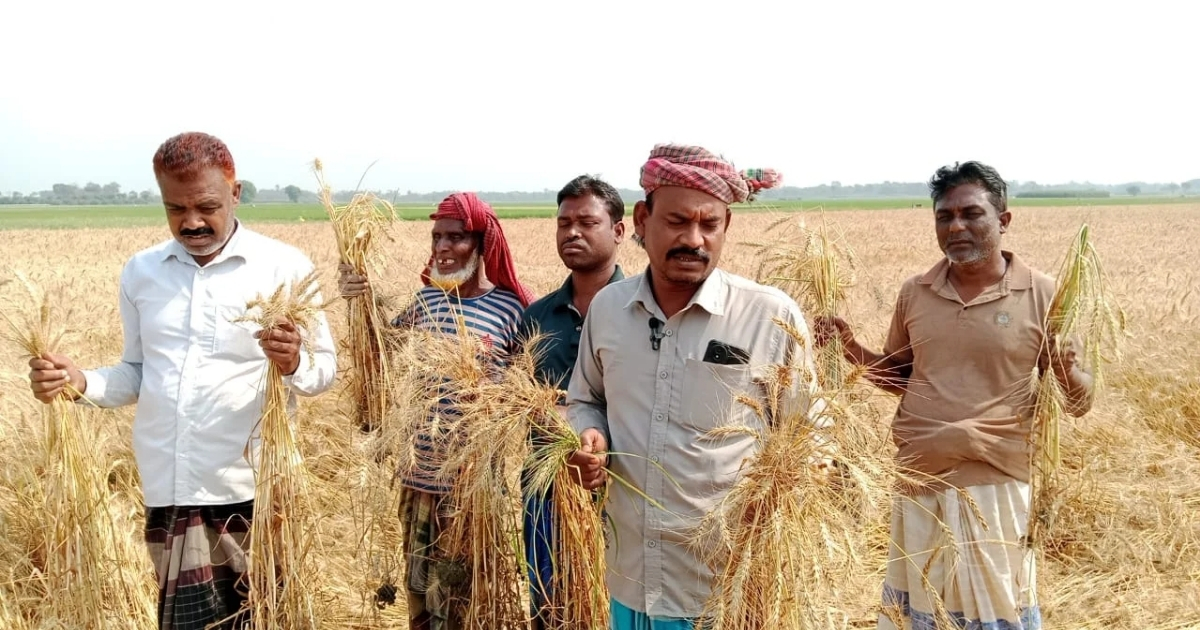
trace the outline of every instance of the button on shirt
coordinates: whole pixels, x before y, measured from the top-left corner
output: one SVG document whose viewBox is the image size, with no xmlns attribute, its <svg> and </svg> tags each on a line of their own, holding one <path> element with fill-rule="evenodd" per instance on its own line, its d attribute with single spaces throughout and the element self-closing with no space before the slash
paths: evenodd
<svg viewBox="0 0 1200 630">
<path fill-rule="evenodd" d="M 762 429 L 761 423 L 749 408 L 733 400 L 740 393 L 762 398 L 764 392 L 757 382 L 774 363 L 807 367 L 812 378 L 806 383 L 798 379 L 784 406 L 805 405 L 816 387 L 811 338 L 798 305 L 783 292 L 716 269 L 684 309 L 667 319 L 654 300 L 646 273 L 604 287 L 593 300 L 583 326 L 577 364 L 567 392 L 568 418 L 577 433 L 592 427 L 608 436 L 610 470 L 663 507 L 659 508 L 614 480 L 606 508 L 615 533 L 608 551 L 610 593 L 619 603 L 652 616 L 697 618 L 710 592 L 714 572 L 687 548 L 701 520 L 739 479 L 739 466 L 758 451 L 755 437 L 743 434 L 712 437 L 704 435 L 717 427 L 731 425 Z M 748 352 L 747 365 L 724 365 L 702 361 L 712 339 Z M 807 338 L 803 348 L 771 320 L 777 318 L 791 324 Z M 651 348 L 649 320 L 653 316 L 664 322 L 658 351 Z M 824 404 L 815 400 L 809 415 L 818 417 Z"/>
<path fill-rule="evenodd" d="M 261 294 L 268 297 L 279 285 L 301 279 L 315 268 L 307 256 L 297 249 L 238 225 L 221 254 L 202 268 L 174 238 L 136 254 L 125 264 L 120 281 L 119 308 L 125 340 L 120 364 L 83 372 L 86 378 L 85 398 L 104 408 L 137 403 L 133 427 L 133 446 L 147 506 L 232 504 L 254 499 L 255 474 L 243 451 L 250 445 L 256 458 L 260 439 L 255 427 L 261 417 L 263 395 L 261 390 L 268 361 L 253 335 L 258 325 L 231 321 L 246 314 L 246 303 Z M 336 358 L 333 340 L 324 314 L 319 314 L 311 337 L 312 358 L 302 346 L 298 370 L 284 380 L 289 387 L 288 411 L 296 408 L 295 394 L 313 396 L 329 388 L 336 376 Z"/>
</svg>

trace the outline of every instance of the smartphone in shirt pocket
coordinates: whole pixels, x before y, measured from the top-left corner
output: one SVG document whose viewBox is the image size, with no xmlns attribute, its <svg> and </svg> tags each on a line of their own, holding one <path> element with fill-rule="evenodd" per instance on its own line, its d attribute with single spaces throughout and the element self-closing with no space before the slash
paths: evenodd
<svg viewBox="0 0 1200 630">
<path fill-rule="evenodd" d="M 708 342 L 702 360 L 689 359 L 685 361 L 684 391 L 682 392 L 683 422 L 698 431 L 705 432 L 728 424 L 739 395 L 753 393 L 748 351 L 715 339 Z"/>
<path fill-rule="evenodd" d="M 705 363 L 710 363 L 720 365 L 745 365 L 749 363 L 749 353 L 743 349 L 714 339 L 709 341 L 707 348 L 702 360 Z"/>
</svg>

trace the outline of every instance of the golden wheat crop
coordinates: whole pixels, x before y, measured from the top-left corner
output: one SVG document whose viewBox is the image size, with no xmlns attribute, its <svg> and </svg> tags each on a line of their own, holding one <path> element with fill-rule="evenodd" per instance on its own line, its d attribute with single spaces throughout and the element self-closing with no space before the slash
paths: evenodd
<svg viewBox="0 0 1200 630">
<path fill-rule="evenodd" d="M 1200 204 L 1187 205 L 1086 208 L 1016 208 L 1004 244 L 1039 269 L 1055 274 L 1066 243 L 1085 221 L 1104 257 L 1109 292 L 1125 307 L 1130 336 L 1120 362 L 1107 366 L 1105 389 L 1089 415 L 1062 423 L 1060 505 L 1038 579 L 1046 628 L 1181 628 L 1200 623 L 1200 357 L 1192 349 L 1200 345 L 1200 275 L 1190 254 L 1200 252 Z M 299 448 L 315 481 L 316 543 L 312 550 L 322 583 L 322 618 L 335 628 L 405 628 L 404 601 L 392 475 L 398 453 L 346 419 L 353 403 L 333 393 L 300 401 L 297 417 Z M 129 254 L 170 236 L 165 226 L 122 230 L 0 231 L 0 267 L 25 269 L 38 282 L 65 271 L 73 278 L 76 333 L 62 350 L 83 367 L 113 363 L 121 354 L 121 329 L 117 309 L 118 276 Z M 904 278 L 924 271 L 940 257 L 928 208 L 898 210 L 827 213 L 855 254 L 855 282 L 839 312 L 855 326 L 864 344 L 880 347 L 897 291 Z M 0 475 L 0 622 L 16 629 L 40 602 L 13 597 L 4 580 L 20 580 L 31 520 L 20 512 L 17 470 L 37 465 L 23 456 L 36 450 L 27 428 L 40 411 L 28 390 L 26 363 L 13 348 L 0 348 L 0 452 L 5 453 L 5 474 Z M 80 419 L 97 427 L 94 449 L 108 463 L 106 484 L 126 544 L 140 549 L 142 514 L 130 443 L 131 410 L 82 409 Z M 554 222 L 532 219 L 504 222 L 522 279 L 540 295 L 559 286 L 565 272 L 553 249 Z M 392 277 L 372 281 L 376 290 L 402 305 L 419 285 L 419 273 L 428 255 L 428 222 L 396 224 L 388 247 Z M 861 541 L 862 571 L 841 587 L 845 617 L 857 627 L 873 627 L 887 552 L 886 539 L 877 534 Z M 317 263 L 324 284 L 334 285 L 338 255 L 329 223 L 252 225 L 257 230 L 302 248 Z M 742 243 L 759 241 L 776 216 L 754 214 L 736 215 L 723 255 L 723 268 L 752 278 L 758 269 L 754 250 Z M 886 396 L 857 419 L 878 432 L 878 444 L 889 444 L 887 429 L 895 399 Z M 646 257 L 635 245 L 622 246 L 621 262 L 628 274 L 642 272 Z M 337 340 L 346 340 L 344 304 L 337 300 L 328 316 Z M 19 289 L 12 283 L 0 286 L 0 300 L 13 301 Z M 888 510 L 877 509 L 875 532 L 886 532 Z M 151 572 L 149 559 L 141 556 L 133 571 Z"/>
</svg>

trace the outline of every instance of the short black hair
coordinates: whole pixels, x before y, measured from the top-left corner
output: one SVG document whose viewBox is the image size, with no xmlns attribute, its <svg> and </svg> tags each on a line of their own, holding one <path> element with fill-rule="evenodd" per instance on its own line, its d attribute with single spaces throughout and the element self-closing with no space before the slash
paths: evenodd
<svg viewBox="0 0 1200 630">
<path fill-rule="evenodd" d="M 575 199 L 588 195 L 594 196 L 604 203 L 614 225 L 623 219 L 625 211 L 624 202 L 616 188 L 599 178 L 586 174 L 575 177 L 558 192 L 556 204 L 561 205 L 564 199 Z"/>
<path fill-rule="evenodd" d="M 932 200 L 935 205 L 953 188 L 966 184 L 977 184 L 983 186 L 988 192 L 989 201 L 996 209 L 999 215 L 1007 211 L 1007 184 L 994 168 L 977 161 L 969 161 L 961 164 L 957 162 L 952 166 L 944 166 L 938 169 L 928 184 Z"/>
</svg>

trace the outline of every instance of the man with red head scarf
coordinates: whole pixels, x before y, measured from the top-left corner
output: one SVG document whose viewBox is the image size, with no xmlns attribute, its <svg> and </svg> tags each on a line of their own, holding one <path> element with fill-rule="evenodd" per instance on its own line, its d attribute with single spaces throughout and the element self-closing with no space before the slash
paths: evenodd
<svg viewBox="0 0 1200 630">
<path fill-rule="evenodd" d="M 783 409 L 807 409 L 816 418 L 824 407 L 820 400 L 808 405 L 816 384 L 811 342 L 800 344 L 772 320 L 785 321 L 807 338 L 810 334 L 798 304 L 783 292 L 721 270 L 717 266 L 732 215 L 729 204 L 751 200 L 759 190 L 777 185 L 781 177 L 772 170 L 743 171 L 703 148 L 683 145 L 656 145 L 642 169 L 641 183 L 647 197 L 634 206 L 635 241 L 645 249 L 650 264 L 643 274 L 610 284 L 594 297 L 581 331 L 578 357 L 567 392 L 568 418 L 583 444 L 570 458 L 585 489 L 603 486 L 607 468 L 637 490 L 610 493 L 606 507 L 615 542 L 607 551 L 613 629 L 690 630 L 698 626 L 715 574 L 690 543 L 696 527 L 740 478 L 743 462 L 757 453 L 757 438 L 748 433 L 711 434 L 721 426 L 744 426 L 762 429 L 762 422 L 747 405 L 735 404 L 737 394 L 766 395 L 754 383 L 776 364 L 795 366 L 810 378 L 796 378 L 782 402 Z"/>
<path fill-rule="evenodd" d="M 392 325 L 451 335 L 458 334 L 459 321 L 490 350 L 490 367 L 502 367 L 518 347 L 518 328 L 522 312 L 536 297 L 518 280 L 510 250 L 494 210 L 473 193 L 456 193 L 444 198 L 433 215 L 431 255 L 421 275 L 424 285 L 411 306 L 393 320 Z M 462 627 L 461 611 L 470 587 L 463 579 L 451 579 L 446 576 L 464 576 L 470 572 L 450 561 L 439 546 L 439 536 L 453 518 L 450 502 L 445 500 L 454 484 L 441 468 L 446 458 L 444 440 L 434 437 L 436 416 L 455 417 L 454 392 L 441 390 L 441 400 L 431 415 L 429 425 L 418 431 L 415 440 L 415 462 L 411 468 L 401 471 L 402 483 L 400 517 L 404 523 L 404 548 L 407 565 L 408 610 L 412 628 L 450 630 Z M 364 292 L 367 280 L 353 273 L 351 266 L 341 265 L 340 290 L 347 299 Z"/>
<path fill-rule="evenodd" d="M 516 295 L 525 309 L 536 297 L 519 282 L 508 245 L 497 216 L 492 208 L 472 192 L 451 194 L 439 204 L 436 212 L 429 217 L 435 221 L 451 221 L 461 223 L 463 231 L 480 235 L 481 247 L 473 250 L 471 266 L 459 268 L 457 273 L 453 271 L 443 272 L 441 265 L 446 260 L 436 260 L 437 250 L 433 252 L 422 275 L 425 285 L 436 284 L 445 288 L 452 288 L 460 280 L 465 282 L 474 275 L 479 259 L 482 258 L 484 273 L 482 277 L 484 282 L 492 281 L 498 286 Z"/>
</svg>

